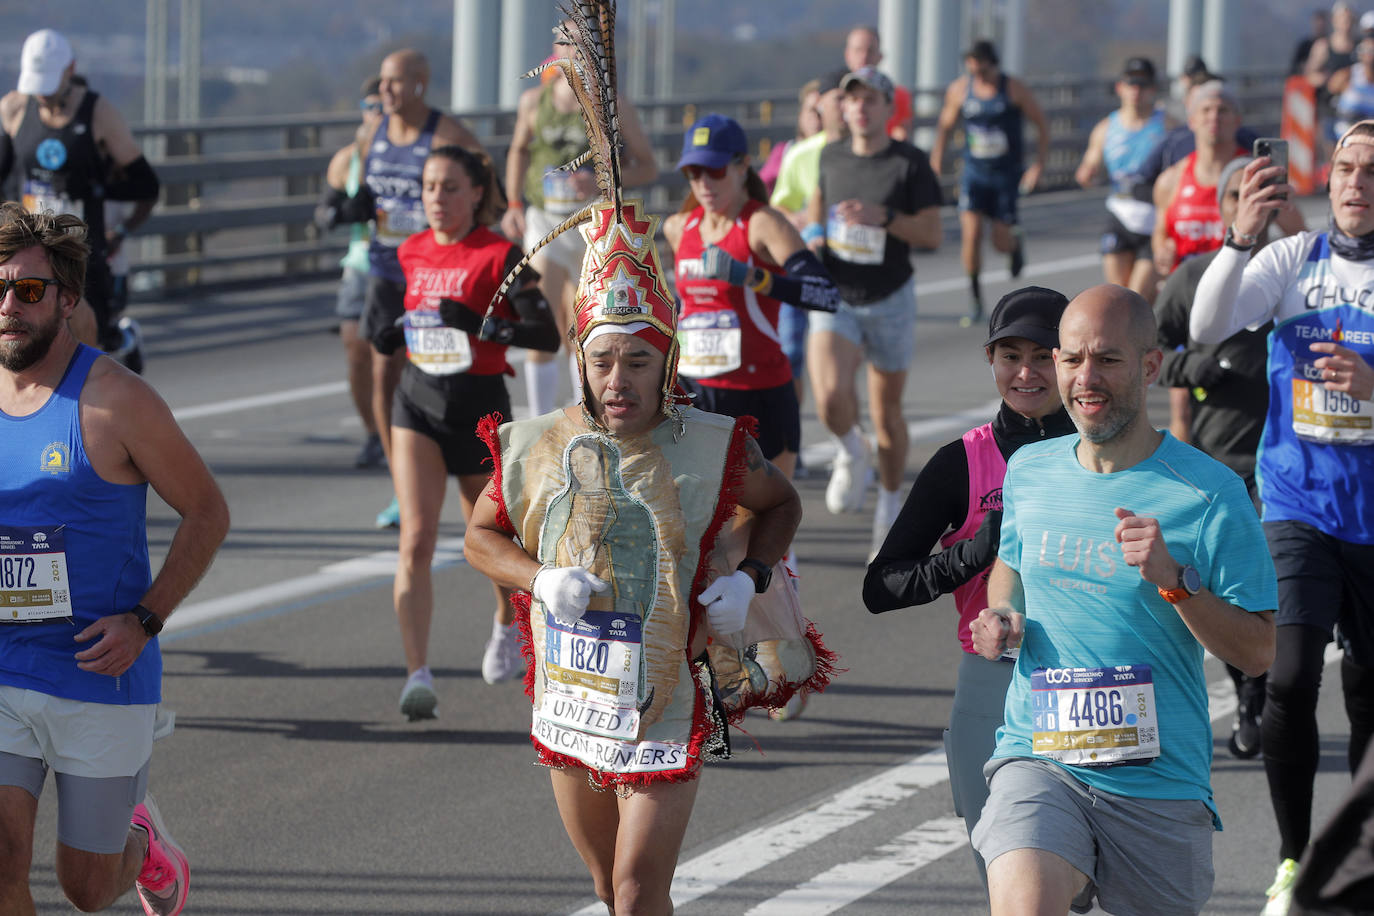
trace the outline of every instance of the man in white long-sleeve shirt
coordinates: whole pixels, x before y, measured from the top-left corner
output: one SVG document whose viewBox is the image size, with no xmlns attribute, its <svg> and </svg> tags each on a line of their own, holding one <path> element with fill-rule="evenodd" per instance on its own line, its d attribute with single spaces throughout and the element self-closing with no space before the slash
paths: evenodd
<svg viewBox="0 0 1374 916">
<path fill-rule="evenodd" d="M 1190 323 L 1191 336 L 1203 343 L 1218 343 L 1242 328 L 1274 320 L 1268 363 L 1270 402 L 1257 468 L 1265 531 L 1280 583 L 1276 655 L 1270 672 L 1262 725 L 1266 769 L 1280 837 L 1280 864 L 1264 915 L 1287 914 L 1298 862 L 1309 841 L 1314 778 L 1319 758 L 1316 707 L 1325 646 L 1338 625 L 1344 650 L 1340 677 L 1351 727 L 1349 766 L 1356 770 L 1374 729 L 1374 400 L 1374 181 L 1374 120 L 1354 125 L 1338 142 L 1332 159 L 1330 185 L 1331 222 L 1326 232 L 1305 232 L 1272 243 L 1250 257 L 1257 236 L 1291 190 L 1279 170 L 1262 157 L 1245 169 L 1237 214 L 1222 248 L 1200 281 Z"/>
</svg>

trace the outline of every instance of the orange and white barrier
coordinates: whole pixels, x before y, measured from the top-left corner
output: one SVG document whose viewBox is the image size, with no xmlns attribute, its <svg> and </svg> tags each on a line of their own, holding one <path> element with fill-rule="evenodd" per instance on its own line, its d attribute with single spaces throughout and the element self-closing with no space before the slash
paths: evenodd
<svg viewBox="0 0 1374 916">
<path fill-rule="evenodd" d="M 1288 77 L 1284 87 L 1280 136 L 1289 143 L 1289 182 L 1300 195 L 1312 194 L 1318 187 L 1318 171 L 1316 142 L 1317 130 L 1316 97 L 1315 88 L 1301 74 Z"/>
</svg>

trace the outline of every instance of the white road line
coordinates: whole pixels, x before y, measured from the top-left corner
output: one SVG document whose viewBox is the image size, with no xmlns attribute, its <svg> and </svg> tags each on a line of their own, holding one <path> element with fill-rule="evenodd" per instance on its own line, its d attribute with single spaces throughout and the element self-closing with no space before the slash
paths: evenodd
<svg viewBox="0 0 1374 916">
<path fill-rule="evenodd" d="M 291 601 L 373 579 L 391 578 L 395 573 L 398 557 L 396 550 L 388 550 L 358 557 L 323 567 L 316 573 L 241 591 L 218 598 L 182 605 L 168 620 L 163 632 L 170 634 L 255 610 L 285 604 Z M 462 537 L 440 539 L 437 544 L 432 567 L 437 568 L 463 561 Z"/>
<path fill-rule="evenodd" d="M 932 820 L 873 849 L 869 856 L 836 866 L 793 888 L 747 911 L 746 916 L 825 916 L 854 902 L 967 844 L 966 828 L 962 818 L 952 816 Z"/>
<path fill-rule="evenodd" d="M 348 390 L 346 381 L 332 382 L 302 387 L 261 395 L 238 398 L 197 406 L 174 409 L 173 416 L 178 422 L 263 407 L 344 393 Z"/>
<path fill-rule="evenodd" d="M 956 432 L 961 434 L 973 426 L 989 420 L 996 412 L 1001 403 L 1001 399 L 993 399 L 983 405 L 965 410 L 955 414 L 908 423 L 908 435 L 913 444 L 937 438 L 943 438 Z M 809 468 L 820 468 L 830 463 L 835 455 L 838 447 L 833 437 L 804 447 L 801 454 L 803 463 Z M 869 435 L 870 448 L 875 448 L 873 436 Z"/>
</svg>

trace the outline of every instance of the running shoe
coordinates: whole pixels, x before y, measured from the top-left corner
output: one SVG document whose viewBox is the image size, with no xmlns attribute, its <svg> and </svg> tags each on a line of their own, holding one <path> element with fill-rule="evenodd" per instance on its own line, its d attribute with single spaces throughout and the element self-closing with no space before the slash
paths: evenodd
<svg viewBox="0 0 1374 916">
<path fill-rule="evenodd" d="M 970 303 L 969 313 L 963 316 L 959 320 L 960 328 L 967 328 L 979 325 L 983 322 L 984 310 L 981 298 L 974 297 Z"/>
<path fill-rule="evenodd" d="M 375 524 L 378 529 L 395 528 L 399 528 L 400 520 L 400 513 L 398 499 L 394 496 L 388 506 L 376 515 Z"/>
<path fill-rule="evenodd" d="M 1023 270 L 1026 263 L 1024 245 L 1024 240 L 1018 239 L 1016 246 L 1010 253 L 1009 262 L 1009 272 L 1011 277 L 1015 278 L 1019 277 Z"/>
<path fill-rule="evenodd" d="M 511 678 L 523 672 L 522 659 L 516 625 L 503 625 L 494 620 L 491 636 L 485 647 L 482 660 L 482 677 L 487 684 L 493 685 Z"/>
<path fill-rule="evenodd" d="M 386 459 L 379 434 L 371 433 L 355 457 L 355 467 L 361 469 L 383 467 L 386 463 Z"/>
<path fill-rule="evenodd" d="M 400 711 L 410 721 L 436 718 L 437 696 L 433 688 L 433 681 L 431 671 L 427 666 L 418 669 L 408 677 L 400 697 L 399 704 Z"/>
<path fill-rule="evenodd" d="M 1260 715 L 1261 704 L 1254 701 L 1253 696 L 1247 697 L 1243 694 L 1237 707 L 1236 717 L 1228 744 L 1231 754 L 1240 759 L 1249 759 L 1258 755 L 1262 749 Z M 1252 694 L 1255 692 L 1242 687 L 1242 691 Z"/>
<path fill-rule="evenodd" d="M 148 838 L 148 845 L 143 866 L 136 880 L 137 895 L 147 916 L 174 916 L 181 913 L 186 903 L 189 881 L 189 863 L 184 853 L 171 836 L 151 795 L 146 793 L 144 801 L 135 808 L 130 821 L 145 830 Z"/>
<path fill-rule="evenodd" d="M 872 476 L 866 440 L 858 454 L 852 454 L 845 448 L 841 447 L 835 457 L 825 495 L 825 501 L 828 511 L 833 514 L 859 511 L 862 507 L 866 491 Z"/>
<path fill-rule="evenodd" d="M 1294 859 L 1284 859 L 1278 867 L 1274 881 L 1266 891 L 1268 898 L 1266 905 L 1262 911 L 1261 916 L 1287 916 L 1292 902 L 1293 890 L 1300 864 Z"/>
</svg>

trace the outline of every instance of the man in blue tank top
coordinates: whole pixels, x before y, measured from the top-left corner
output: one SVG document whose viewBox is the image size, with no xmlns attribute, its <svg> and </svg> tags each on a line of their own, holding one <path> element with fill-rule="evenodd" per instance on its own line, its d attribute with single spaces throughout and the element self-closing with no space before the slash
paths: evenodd
<svg viewBox="0 0 1374 916">
<path fill-rule="evenodd" d="M 1114 88 L 1120 102 L 1118 109 L 1098 122 L 1091 133 L 1088 146 L 1074 178 L 1084 188 L 1093 186 L 1105 172 L 1112 190 L 1106 202 L 1108 218 L 1100 243 L 1105 281 L 1133 289 L 1149 300 L 1154 299 L 1156 284 L 1150 247 L 1156 212 L 1149 185 L 1135 180 L 1140 165 L 1169 128 L 1164 109 L 1156 107 L 1157 95 L 1156 73 L 1153 63 L 1145 57 L 1128 58 Z"/>
<path fill-rule="evenodd" d="M 428 60 L 418 51 L 404 48 L 389 55 L 381 63 L 379 91 L 382 103 L 382 119 L 364 123 L 358 133 L 359 146 L 364 152 L 364 181 L 374 203 L 374 217 L 369 248 L 369 279 L 359 332 L 372 342 L 372 406 L 378 435 L 385 454 L 389 457 L 391 405 L 404 361 L 403 332 L 394 322 L 403 314 L 405 280 L 395 252 L 409 236 L 428 227 L 421 202 L 421 170 L 431 149 L 452 144 L 483 153 L 480 143 L 459 121 L 426 104 L 425 93 L 430 77 Z M 395 498 L 377 517 L 378 528 L 399 526 L 399 508 Z"/>
<path fill-rule="evenodd" d="M 1061 317 L 1055 361 L 1059 392 L 1079 434 L 1027 445 L 1010 458 L 1004 482 L 1001 540 L 988 587 L 988 605 L 970 625 L 975 649 L 990 660 L 1019 645 L 996 750 L 985 769 L 991 793 L 971 840 L 986 862 L 992 913 L 1085 911 L 1095 896 L 1103 910 L 1122 916 L 1198 913 L 1213 890 L 1212 832 L 1220 827 L 1209 779 L 1213 743 L 1203 649 L 1251 674 L 1261 674 L 1273 659 L 1276 580 L 1244 483 L 1230 469 L 1152 426 L 1146 410 L 1146 388 L 1157 379 L 1162 361 L 1151 306 L 1133 290 L 1104 284 L 1076 296 Z"/>
<path fill-rule="evenodd" d="M 140 378 L 74 338 L 67 324 L 81 293 L 88 251 L 85 224 L 72 214 L 30 213 L 14 202 L 0 206 L 0 466 L 6 470 L 0 480 L 0 851 L 0 910 L 33 913 L 28 877 L 38 799 L 48 768 L 54 769 L 58 795 L 57 878 L 71 902 L 85 912 L 106 908 L 135 885 L 146 914 L 180 914 L 186 899 L 188 866 L 146 790 L 162 667 L 157 638 L 165 620 L 207 568 L 228 527 L 228 510 L 214 480 L 158 395 Z M 182 517 L 159 574 L 151 575 L 144 520 L 148 483 Z"/>
<path fill-rule="evenodd" d="M 1021 81 L 1002 72 L 995 46 L 988 40 L 975 41 L 963 58 L 967 74 L 953 81 L 947 89 L 930 158 L 937 177 L 941 173 L 948 136 L 961 118 L 965 124 L 966 148 L 960 181 L 959 210 L 962 243 L 961 257 L 971 283 L 971 309 L 960 323 L 967 328 L 981 321 L 983 313 L 980 284 L 982 226 L 985 219 L 992 220 L 992 242 L 997 251 L 1010 255 L 1010 276 L 1018 277 L 1026 261 L 1017 214 L 1017 196 L 1038 186 L 1048 154 L 1049 130 L 1044 114 L 1030 89 Z M 1037 130 L 1036 158 L 1027 169 L 1023 166 L 1023 119 L 1029 118 Z"/>
</svg>

